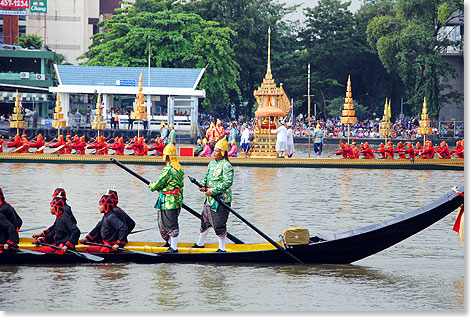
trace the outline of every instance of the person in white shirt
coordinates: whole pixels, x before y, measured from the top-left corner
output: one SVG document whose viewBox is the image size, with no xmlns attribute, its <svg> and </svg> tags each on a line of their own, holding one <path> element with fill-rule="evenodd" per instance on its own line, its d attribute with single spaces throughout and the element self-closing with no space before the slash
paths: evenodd
<svg viewBox="0 0 470 317">
<path fill-rule="evenodd" d="M 250 132 L 248 127 L 246 123 L 242 125 L 241 143 L 240 142 L 241 146 L 243 152 L 246 153 L 250 150 L 249 143 L 250 145 Z"/>
<path fill-rule="evenodd" d="M 290 158 L 295 153 L 293 137 L 294 133 L 292 129 L 292 123 L 289 121 L 287 124 L 287 138 L 286 136 L 287 144 L 287 151 L 286 155 Z"/>
<path fill-rule="evenodd" d="M 276 150 L 278 153 L 278 157 L 280 158 L 284 158 L 287 150 L 287 131 L 284 120 L 280 121 L 281 125 L 275 130 L 271 130 L 271 133 L 276 133 L 277 135 L 276 146 Z"/>
</svg>

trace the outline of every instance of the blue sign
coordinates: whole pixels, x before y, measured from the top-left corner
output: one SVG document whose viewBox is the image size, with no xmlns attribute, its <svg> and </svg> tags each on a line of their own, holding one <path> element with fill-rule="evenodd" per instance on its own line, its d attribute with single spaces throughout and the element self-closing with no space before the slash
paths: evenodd
<svg viewBox="0 0 470 317">
<path fill-rule="evenodd" d="M 116 86 L 136 86 L 136 84 L 135 80 L 116 80 Z"/>
</svg>

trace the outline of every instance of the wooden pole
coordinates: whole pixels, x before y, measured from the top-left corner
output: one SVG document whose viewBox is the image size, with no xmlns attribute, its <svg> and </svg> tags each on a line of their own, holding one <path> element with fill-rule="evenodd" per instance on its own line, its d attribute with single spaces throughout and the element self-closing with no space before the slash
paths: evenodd
<svg viewBox="0 0 470 317">
<path fill-rule="evenodd" d="M 309 117 L 311 116 L 310 111 L 310 105 L 311 107 L 310 100 L 310 62 L 308 65 L 308 91 L 307 95 L 308 99 L 308 147 L 309 159 L 311 155 L 310 144 L 310 133 L 311 135 L 310 122 L 311 118 Z"/>
</svg>

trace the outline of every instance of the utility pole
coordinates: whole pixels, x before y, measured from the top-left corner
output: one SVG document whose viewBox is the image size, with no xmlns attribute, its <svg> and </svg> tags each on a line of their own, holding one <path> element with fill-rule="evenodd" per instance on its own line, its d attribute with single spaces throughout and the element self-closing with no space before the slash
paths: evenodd
<svg viewBox="0 0 470 317">
<path fill-rule="evenodd" d="M 308 91 L 307 95 L 308 99 L 308 147 L 309 159 L 310 157 L 310 137 L 311 131 L 310 126 L 311 122 L 310 103 L 310 62 L 308 65 Z"/>
</svg>

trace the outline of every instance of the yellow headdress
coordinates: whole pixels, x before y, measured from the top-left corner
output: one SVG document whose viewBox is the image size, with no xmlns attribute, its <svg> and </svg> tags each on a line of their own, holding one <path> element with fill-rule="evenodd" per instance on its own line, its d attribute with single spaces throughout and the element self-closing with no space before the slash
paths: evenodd
<svg viewBox="0 0 470 317">
<path fill-rule="evenodd" d="M 202 141 L 205 146 L 207 143 L 207 139 L 205 138 L 204 137 L 203 141 Z"/>
<path fill-rule="evenodd" d="M 200 144 L 202 142 L 200 138 L 197 139 L 197 144 Z"/>
<path fill-rule="evenodd" d="M 229 146 L 227 141 L 224 137 L 216 143 L 215 148 L 217 148 L 221 150 L 221 154 L 224 156 L 225 155 L 225 151 L 227 151 L 229 150 Z"/>
<path fill-rule="evenodd" d="M 210 129 L 214 127 L 214 123 L 212 121 L 209 128 Z"/>
<path fill-rule="evenodd" d="M 165 125 L 164 121 L 163 122 L 162 120 L 160 125 L 163 129 L 165 126 Z"/>
<path fill-rule="evenodd" d="M 217 125 L 221 124 L 221 120 L 219 119 L 217 119 L 216 123 Z"/>
<path fill-rule="evenodd" d="M 234 138 L 231 142 L 232 145 L 236 145 L 236 142 Z"/>
<path fill-rule="evenodd" d="M 174 126 L 171 122 L 169 125 L 170 130 L 171 129 L 175 128 L 174 127 Z"/>
<path fill-rule="evenodd" d="M 163 159 L 166 160 L 167 155 L 170 159 L 170 163 L 175 169 L 179 170 L 181 167 L 180 163 L 178 161 L 176 153 L 176 148 L 172 142 L 171 142 L 164 148 L 163 155 Z"/>
</svg>

